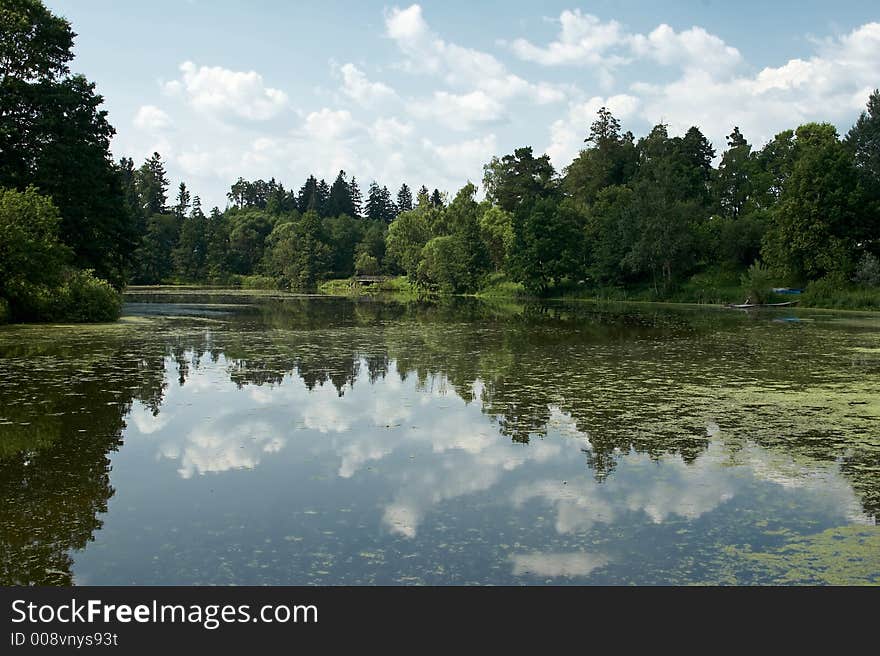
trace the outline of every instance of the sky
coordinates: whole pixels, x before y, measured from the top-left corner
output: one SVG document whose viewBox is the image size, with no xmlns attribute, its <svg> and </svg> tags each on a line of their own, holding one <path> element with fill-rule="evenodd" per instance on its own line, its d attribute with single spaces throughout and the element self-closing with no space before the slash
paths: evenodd
<svg viewBox="0 0 880 656">
<path fill-rule="evenodd" d="M 72 70 L 95 82 L 117 133 L 112 146 L 114 157 L 130 156 L 140 163 L 155 150 L 161 153 L 174 188 L 182 179 L 206 207 L 226 205 L 226 193 L 236 178 L 277 180 L 296 190 L 310 173 L 332 182 L 340 169 L 357 178 L 363 191 L 373 179 L 395 191 L 402 182 L 453 193 L 469 180 L 479 185 L 484 163 L 526 144 L 549 156 L 560 172 L 577 154 L 599 107 L 606 105 L 637 138 L 662 121 L 674 135 L 697 125 L 721 152 L 734 125 L 757 147 L 779 132 L 813 120 L 832 122 L 843 135 L 862 111 L 870 91 L 880 85 L 880 6 L 875 2 L 760 1 L 594 2 L 428 2 L 396 5 L 379 2 L 183 1 L 45 0 L 50 10 L 69 19 L 77 35 Z"/>
</svg>

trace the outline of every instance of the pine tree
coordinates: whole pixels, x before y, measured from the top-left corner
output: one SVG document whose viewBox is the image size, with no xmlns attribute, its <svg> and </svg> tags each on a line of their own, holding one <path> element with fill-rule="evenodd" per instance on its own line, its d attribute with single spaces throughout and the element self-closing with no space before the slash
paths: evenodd
<svg viewBox="0 0 880 656">
<path fill-rule="evenodd" d="M 420 207 L 426 207 L 431 203 L 430 197 L 430 193 L 426 186 L 422 185 L 419 190 L 417 196 L 417 205 Z"/>
<path fill-rule="evenodd" d="M 380 193 L 381 205 L 380 217 L 383 222 L 387 223 L 391 223 L 397 215 L 397 208 L 392 198 L 387 186 L 383 186 Z"/>
<path fill-rule="evenodd" d="M 353 176 L 349 184 L 349 190 L 352 204 L 353 212 L 352 216 L 359 219 L 362 215 L 362 202 L 363 204 L 362 194 L 354 176 Z"/>
<path fill-rule="evenodd" d="M 179 185 L 177 199 L 176 201 L 175 212 L 181 220 L 186 216 L 190 205 L 191 195 L 183 181 Z"/>
<path fill-rule="evenodd" d="M 311 210 L 317 211 L 319 205 L 317 193 L 317 188 L 318 184 L 316 178 L 312 175 L 310 175 L 297 194 L 297 208 L 301 214 Z"/>
<path fill-rule="evenodd" d="M 316 190 L 316 209 L 320 217 L 328 216 L 328 206 L 330 194 L 330 187 L 323 178 L 318 183 Z"/>
<path fill-rule="evenodd" d="M 328 216 L 334 217 L 343 215 L 352 216 L 355 214 L 354 205 L 352 201 L 350 185 L 346 180 L 345 172 L 341 170 L 330 189 L 327 212 Z"/>
<path fill-rule="evenodd" d="M 406 183 L 403 183 L 397 194 L 397 212 L 411 211 L 413 208 L 413 198 L 411 190 Z"/>
<path fill-rule="evenodd" d="M 430 201 L 432 205 L 437 208 L 443 208 L 445 204 L 444 203 L 442 196 L 437 188 L 435 188 L 431 196 Z"/>
<path fill-rule="evenodd" d="M 156 214 L 164 213 L 167 205 L 167 191 L 169 182 L 167 178 L 164 165 L 158 152 L 154 152 L 152 156 L 138 169 L 136 177 L 136 186 L 141 210 L 146 217 Z"/>
<path fill-rule="evenodd" d="M 381 221 L 383 216 L 384 206 L 381 189 L 374 180 L 369 187 L 367 200 L 365 210 L 365 214 L 366 218 L 372 221 Z"/>
</svg>

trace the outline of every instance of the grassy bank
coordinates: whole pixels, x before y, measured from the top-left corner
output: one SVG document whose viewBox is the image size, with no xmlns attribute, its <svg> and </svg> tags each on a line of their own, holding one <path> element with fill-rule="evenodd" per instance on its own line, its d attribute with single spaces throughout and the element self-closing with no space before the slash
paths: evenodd
<svg viewBox="0 0 880 656">
<path fill-rule="evenodd" d="M 624 287 L 590 287 L 583 285 L 564 285 L 551 290 L 545 298 L 549 300 L 572 300 L 626 302 L 644 302 L 719 305 L 743 302 L 749 294 L 740 282 L 738 272 L 714 272 L 695 275 L 677 288 L 664 292 L 656 290 L 652 286 Z M 841 288 L 818 281 L 808 285 L 803 294 L 797 295 L 769 294 L 766 302 L 781 302 L 797 300 L 800 307 L 873 311 L 880 311 L 880 288 L 863 287 L 852 285 Z M 373 296 L 380 295 L 398 299 L 413 300 L 422 297 L 404 276 L 389 279 L 381 284 L 369 287 L 352 287 L 349 279 L 326 281 L 319 286 L 319 293 L 340 296 Z M 491 274 L 482 289 L 472 296 L 486 300 L 505 299 L 526 300 L 532 298 L 519 283 L 510 280 L 502 274 Z"/>
</svg>

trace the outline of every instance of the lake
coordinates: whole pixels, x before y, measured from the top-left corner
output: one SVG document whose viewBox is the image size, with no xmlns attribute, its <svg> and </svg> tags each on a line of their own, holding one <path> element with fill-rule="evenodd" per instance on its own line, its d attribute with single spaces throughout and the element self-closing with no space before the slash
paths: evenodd
<svg viewBox="0 0 880 656">
<path fill-rule="evenodd" d="M 880 315 L 782 310 L 749 313 L 724 309 L 631 304 L 482 302 L 470 298 L 411 303 L 192 289 L 161 289 L 130 292 L 120 323 L 94 326 L 6 326 L 0 333 L 0 584 L 747 584 L 880 583 Z"/>
</svg>

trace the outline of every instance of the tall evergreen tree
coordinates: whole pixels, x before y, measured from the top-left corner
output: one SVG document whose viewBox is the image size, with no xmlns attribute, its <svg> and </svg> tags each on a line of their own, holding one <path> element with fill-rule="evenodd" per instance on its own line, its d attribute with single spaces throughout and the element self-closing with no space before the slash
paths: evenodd
<svg viewBox="0 0 880 656">
<path fill-rule="evenodd" d="M 341 216 L 339 215 L 355 216 L 354 204 L 352 199 L 350 186 L 346 179 L 345 171 L 341 170 L 330 188 L 326 214 L 329 216 Z"/>
<path fill-rule="evenodd" d="M 320 205 L 317 191 L 318 183 L 316 178 L 312 175 L 310 175 L 297 194 L 297 208 L 301 214 L 311 210 L 317 211 Z"/>
<path fill-rule="evenodd" d="M 436 187 L 432 193 L 430 199 L 431 205 L 436 208 L 443 208 L 445 205 L 442 194 L 440 192 Z"/>
<path fill-rule="evenodd" d="M 380 220 L 387 224 L 392 222 L 397 215 L 398 211 L 396 206 L 387 187 L 388 186 L 383 186 L 380 193 L 381 205 Z"/>
<path fill-rule="evenodd" d="M 357 183 L 356 179 L 353 175 L 349 184 L 349 189 L 353 211 L 352 216 L 355 218 L 361 218 L 363 211 L 363 202 L 362 193 Z"/>
<path fill-rule="evenodd" d="M 184 218 L 189 210 L 190 207 L 191 195 L 187 188 L 185 182 L 179 184 L 175 207 L 175 212 L 180 219 Z"/>
<path fill-rule="evenodd" d="M 321 179 L 318 183 L 316 189 L 316 209 L 320 217 L 328 216 L 328 208 L 330 193 L 330 187 L 324 179 Z"/>
<path fill-rule="evenodd" d="M 375 180 L 369 185 L 367 200 L 365 207 L 365 217 L 372 221 L 383 221 L 384 203 L 382 195 L 382 190 Z"/>
<path fill-rule="evenodd" d="M 141 211 L 147 217 L 165 212 L 167 203 L 167 192 L 169 183 L 161 157 L 158 152 L 154 152 L 137 171 L 136 184 Z"/>
<path fill-rule="evenodd" d="M 397 211 L 400 212 L 409 211 L 413 209 L 413 198 L 411 190 L 406 183 L 403 183 L 397 194 Z"/>
</svg>

